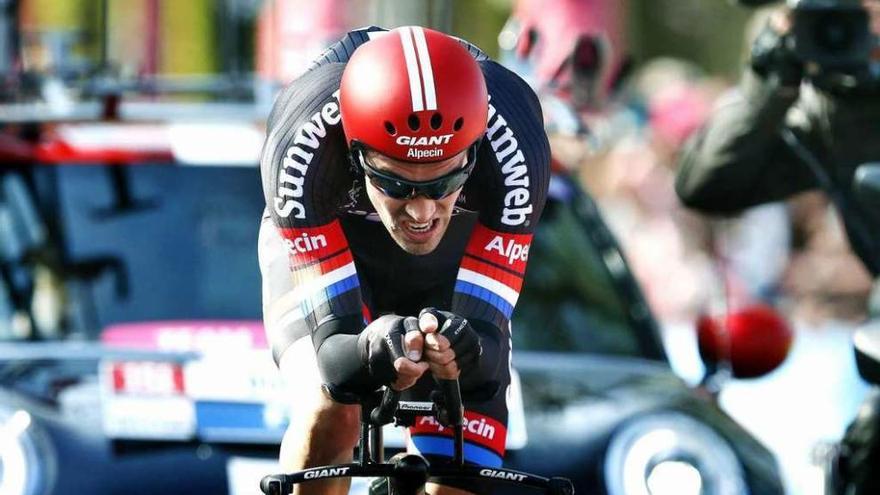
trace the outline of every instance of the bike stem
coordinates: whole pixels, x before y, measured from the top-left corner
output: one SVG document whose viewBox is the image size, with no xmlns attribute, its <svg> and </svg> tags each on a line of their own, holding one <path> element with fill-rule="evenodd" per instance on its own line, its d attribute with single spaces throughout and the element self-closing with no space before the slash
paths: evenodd
<svg viewBox="0 0 880 495">
<path fill-rule="evenodd" d="M 464 466 L 463 443 L 464 443 L 463 414 L 463 406 L 459 384 L 458 380 L 437 380 L 441 392 L 444 398 L 444 405 L 443 414 L 446 426 L 453 429 L 454 437 L 454 448 L 453 465 L 458 466 Z"/>
</svg>

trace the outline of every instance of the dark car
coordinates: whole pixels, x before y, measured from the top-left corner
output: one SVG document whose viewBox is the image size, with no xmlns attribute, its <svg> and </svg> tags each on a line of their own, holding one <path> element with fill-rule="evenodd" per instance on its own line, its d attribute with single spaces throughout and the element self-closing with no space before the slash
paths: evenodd
<svg viewBox="0 0 880 495">
<path fill-rule="evenodd" d="M 37 204 L 49 205 L 66 264 L 97 258 L 113 269 L 96 270 L 88 280 L 75 280 L 67 319 L 79 321 L 78 335 L 99 338 L 93 328 L 106 328 L 105 345 L 131 344 L 153 349 L 142 356 L 106 346 L 77 359 L 69 341 L 22 374 L 15 370 L 23 364 L 7 353 L 3 367 L 4 409 L 29 413 L 37 440 L 49 454 L 36 461 L 48 491 L 20 491 L 11 493 L 194 493 L 196 489 L 253 494 L 257 486 L 239 481 L 242 465 L 258 476 L 278 469 L 259 461 L 273 459 L 290 410 L 259 331 L 260 285 L 256 256 L 256 235 L 263 202 L 256 168 L 140 166 L 111 171 L 100 165 L 27 170 Z M 513 319 L 514 364 L 521 406 L 513 404 L 506 466 L 529 472 L 570 477 L 579 493 L 636 494 L 783 494 L 775 460 L 765 448 L 720 410 L 710 394 L 687 386 L 671 370 L 653 317 L 615 241 L 589 197 L 564 175 L 552 179 L 550 200 L 534 240 L 523 293 Z M 173 477 L 158 490 L 152 484 Z"/>
</svg>

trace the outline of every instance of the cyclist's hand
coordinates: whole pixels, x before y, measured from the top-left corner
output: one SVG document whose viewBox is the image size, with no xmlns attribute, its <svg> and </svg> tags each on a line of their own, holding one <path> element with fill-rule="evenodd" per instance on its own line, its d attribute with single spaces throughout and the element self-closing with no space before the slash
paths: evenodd
<svg viewBox="0 0 880 495">
<path fill-rule="evenodd" d="M 410 317 L 405 318 L 393 315 L 386 315 L 374 321 L 364 329 L 360 337 L 362 344 L 362 358 L 369 368 L 371 375 L 382 383 L 391 385 L 395 390 L 404 390 L 414 385 L 419 378 L 429 369 L 428 362 L 419 362 L 422 352 L 423 340 L 416 318 Z"/>
<path fill-rule="evenodd" d="M 426 308 L 420 313 L 419 324 L 421 331 L 425 333 L 424 348 L 424 356 L 430 367 L 432 374 L 439 379 L 458 379 L 463 370 L 473 369 L 477 367 L 482 350 L 479 336 L 465 319 L 452 313 L 431 308 Z"/>
<path fill-rule="evenodd" d="M 429 368 L 426 362 L 421 362 L 424 344 L 424 337 L 415 318 L 407 316 L 404 320 L 405 335 L 404 333 L 404 350 L 406 353 L 405 357 L 399 357 L 395 359 L 394 364 L 395 371 L 397 372 L 397 379 L 391 384 L 392 388 L 399 391 L 412 387 L 416 382 Z"/>
</svg>

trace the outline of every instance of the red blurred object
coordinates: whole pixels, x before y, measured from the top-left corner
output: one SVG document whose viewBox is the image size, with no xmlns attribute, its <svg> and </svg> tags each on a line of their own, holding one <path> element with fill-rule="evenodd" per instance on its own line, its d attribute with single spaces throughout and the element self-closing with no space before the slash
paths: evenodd
<svg viewBox="0 0 880 495">
<path fill-rule="evenodd" d="M 615 83 L 623 68 L 626 57 L 626 45 L 624 19 L 626 2 L 619 0 L 518 0 L 511 18 L 519 26 L 515 52 L 518 57 L 529 60 L 533 66 L 538 86 L 542 88 L 551 88 L 564 98 L 569 99 L 578 107 L 599 102 Z"/>
<path fill-rule="evenodd" d="M 701 315 L 697 321 L 698 341 L 700 355 L 707 367 L 712 368 L 722 362 L 729 362 L 734 378 L 752 378 L 762 376 L 776 369 L 787 358 L 793 339 L 793 333 L 787 321 L 772 307 L 762 304 L 754 304 L 722 316 Z"/>
<path fill-rule="evenodd" d="M 260 14 L 257 30 L 257 72 L 264 79 L 286 84 L 306 71 L 312 61 L 329 45 L 345 34 L 352 23 L 350 19 L 357 18 L 357 7 L 353 2 L 344 0 L 326 0 L 319 2 L 311 0 L 277 0 L 269 2 L 265 2 Z"/>
<path fill-rule="evenodd" d="M 156 395 L 160 396 L 181 395 L 185 392 L 183 366 L 177 363 L 155 362 L 121 362 L 112 364 L 109 366 L 114 392 L 138 395 Z"/>
<path fill-rule="evenodd" d="M 676 87 L 660 88 L 651 97 L 648 108 L 650 127 L 658 136 L 671 146 L 675 148 L 682 146 L 689 136 L 703 124 L 711 113 L 713 95 L 707 94 L 695 85 L 681 85 Z"/>
<path fill-rule="evenodd" d="M 5 164 L 12 163 L 27 163 L 33 161 L 34 155 L 33 145 L 11 133 L 5 132 L 0 132 L 0 162 Z"/>
<path fill-rule="evenodd" d="M 43 137 L 33 150 L 33 159 L 46 164 L 89 164 L 98 163 L 107 164 L 170 163 L 174 159 L 167 127 L 159 124 L 79 123 L 59 125 L 45 132 Z"/>
<path fill-rule="evenodd" d="M 170 152 L 156 151 L 137 151 L 120 149 L 80 150 L 62 142 L 50 142 L 39 145 L 36 149 L 35 157 L 39 162 L 49 164 L 92 164 L 96 163 L 113 164 L 129 164 L 163 162 L 169 162 L 173 160 L 173 156 Z"/>
</svg>

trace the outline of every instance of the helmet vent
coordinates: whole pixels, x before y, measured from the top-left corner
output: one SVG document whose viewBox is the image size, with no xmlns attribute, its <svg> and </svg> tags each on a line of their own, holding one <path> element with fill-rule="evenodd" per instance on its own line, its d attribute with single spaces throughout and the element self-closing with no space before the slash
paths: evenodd
<svg viewBox="0 0 880 495">
<path fill-rule="evenodd" d="M 407 122 L 410 129 L 410 130 L 414 131 L 418 131 L 420 127 L 420 121 L 418 117 L 415 113 L 412 113 L 408 118 Z"/>
<path fill-rule="evenodd" d="M 464 121 L 462 117 L 460 117 L 454 122 L 453 129 L 455 131 L 459 131 L 463 127 Z"/>
<path fill-rule="evenodd" d="M 394 125 L 389 121 L 385 121 L 384 124 L 386 131 L 392 136 L 396 135 L 397 131 Z"/>
<path fill-rule="evenodd" d="M 430 120 L 430 125 L 433 130 L 437 130 L 441 127 L 443 120 L 441 113 L 435 112 L 432 116 Z"/>
</svg>

